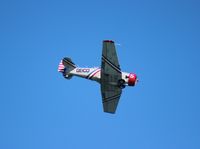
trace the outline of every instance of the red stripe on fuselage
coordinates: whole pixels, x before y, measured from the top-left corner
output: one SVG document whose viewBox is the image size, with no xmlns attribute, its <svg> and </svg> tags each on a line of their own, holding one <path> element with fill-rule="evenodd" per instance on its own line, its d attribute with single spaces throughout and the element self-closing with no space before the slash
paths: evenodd
<svg viewBox="0 0 200 149">
<path fill-rule="evenodd" d="M 90 79 L 94 76 L 99 72 L 102 70 L 100 69 L 96 72 L 90 77 L 88 78 Z"/>
</svg>

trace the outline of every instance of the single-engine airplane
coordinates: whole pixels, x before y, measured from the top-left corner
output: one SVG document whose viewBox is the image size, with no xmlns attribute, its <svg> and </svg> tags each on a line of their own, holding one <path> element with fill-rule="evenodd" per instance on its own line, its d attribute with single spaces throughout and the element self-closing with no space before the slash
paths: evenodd
<svg viewBox="0 0 200 149">
<path fill-rule="evenodd" d="M 101 89 L 102 99 L 104 112 L 111 113 L 115 113 L 122 91 L 125 87 L 126 86 L 135 86 L 138 81 L 137 77 L 135 73 L 130 73 L 122 72 L 119 63 L 115 47 L 114 41 L 110 40 L 104 40 L 103 43 L 103 49 L 102 54 L 101 67 L 91 68 L 84 68 L 78 67 L 73 63 L 71 59 L 67 57 L 63 58 L 60 63 L 58 69 L 59 73 L 60 71 L 66 79 L 70 79 L 74 76 L 76 76 L 87 79 L 96 81 L 96 82 L 100 83 Z"/>
</svg>

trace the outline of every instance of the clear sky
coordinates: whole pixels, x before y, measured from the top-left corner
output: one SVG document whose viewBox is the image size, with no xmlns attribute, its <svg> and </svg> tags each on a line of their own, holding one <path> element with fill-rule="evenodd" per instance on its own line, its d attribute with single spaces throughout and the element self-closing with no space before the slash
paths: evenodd
<svg viewBox="0 0 200 149">
<path fill-rule="evenodd" d="M 60 1 L 56 0 L 0 0 L 0 69 L 0 149 L 103 149 L 200 149 L 200 22 L 200 2 L 196 0 L 98 0 L 75 0 L 71 1 L 67 0 Z M 95 82 L 74 77 L 71 81 L 66 80 L 57 71 L 58 64 L 64 56 L 70 57 L 79 66 L 99 66 L 101 61 L 102 43 L 103 39 L 111 39 L 120 44 L 116 46 L 121 67 L 124 71 L 137 73 L 140 81 L 136 87 L 127 87 L 123 92 L 116 114 L 112 115 L 103 112 L 99 85 Z"/>
</svg>

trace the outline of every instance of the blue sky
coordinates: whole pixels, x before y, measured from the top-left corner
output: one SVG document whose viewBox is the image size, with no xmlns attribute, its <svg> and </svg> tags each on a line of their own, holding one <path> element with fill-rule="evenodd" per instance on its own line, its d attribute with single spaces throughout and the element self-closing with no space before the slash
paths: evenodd
<svg viewBox="0 0 200 149">
<path fill-rule="evenodd" d="M 1 68 L 0 79 L 0 149 L 7 149 L 74 149 L 85 148 L 106 149 L 110 148 L 119 149 L 170 149 L 200 149 L 200 95 L 199 90 L 200 78 L 199 59 L 200 51 L 200 2 L 196 0 L 136 0 L 98 1 L 90 0 L 80 1 L 76 0 L 72 1 L 18 0 L 0 0 L 0 47 L 1 55 L 0 64 Z M 64 79 L 57 71 L 57 67 L 61 59 L 65 56 L 71 57 L 78 66 L 100 66 L 102 43 L 103 39 L 111 39 L 120 44 L 116 46 L 121 66 L 124 71 L 137 73 L 140 80 L 139 84 L 133 88 L 126 88 L 123 92 L 117 111 L 115 115 L 103 113 L 99 85 L 95 82 L 88 81 L 80 78 L 74 78 L 69 81 Z"/>
</svg>

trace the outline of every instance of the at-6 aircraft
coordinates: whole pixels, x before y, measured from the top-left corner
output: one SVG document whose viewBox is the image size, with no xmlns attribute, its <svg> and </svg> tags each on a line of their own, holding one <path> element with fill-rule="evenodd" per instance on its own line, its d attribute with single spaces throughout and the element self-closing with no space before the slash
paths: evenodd
<svg viewBox="0 0 200 149">
<path fill-rule="evenodd" d="M 100 83 L 101 89 L 102 99 L 104 112 L 113 113 L 115 113 L 120 97 L 122 93 L 122 89 L 126 86 L 135 86 L 138 81 L 137 77 L 135 73 L 129 73 L 123 72 L 121 71 L 116 51 L 114 41 L 110 40 L 104 40 L 103 43 L 103 49 L 102 54 L 101 67 L 93 68 L 84 68 L 78 67 L 74 64 L 70 58 L 66 57 L 62 59 L 59 65 L 58 69 L 59 73 L 60 71 L 66 79 L 70 79 L 73 77 L 71 76 L 76 76 L 96 81 L 96 82 Z"/>
</svg>

